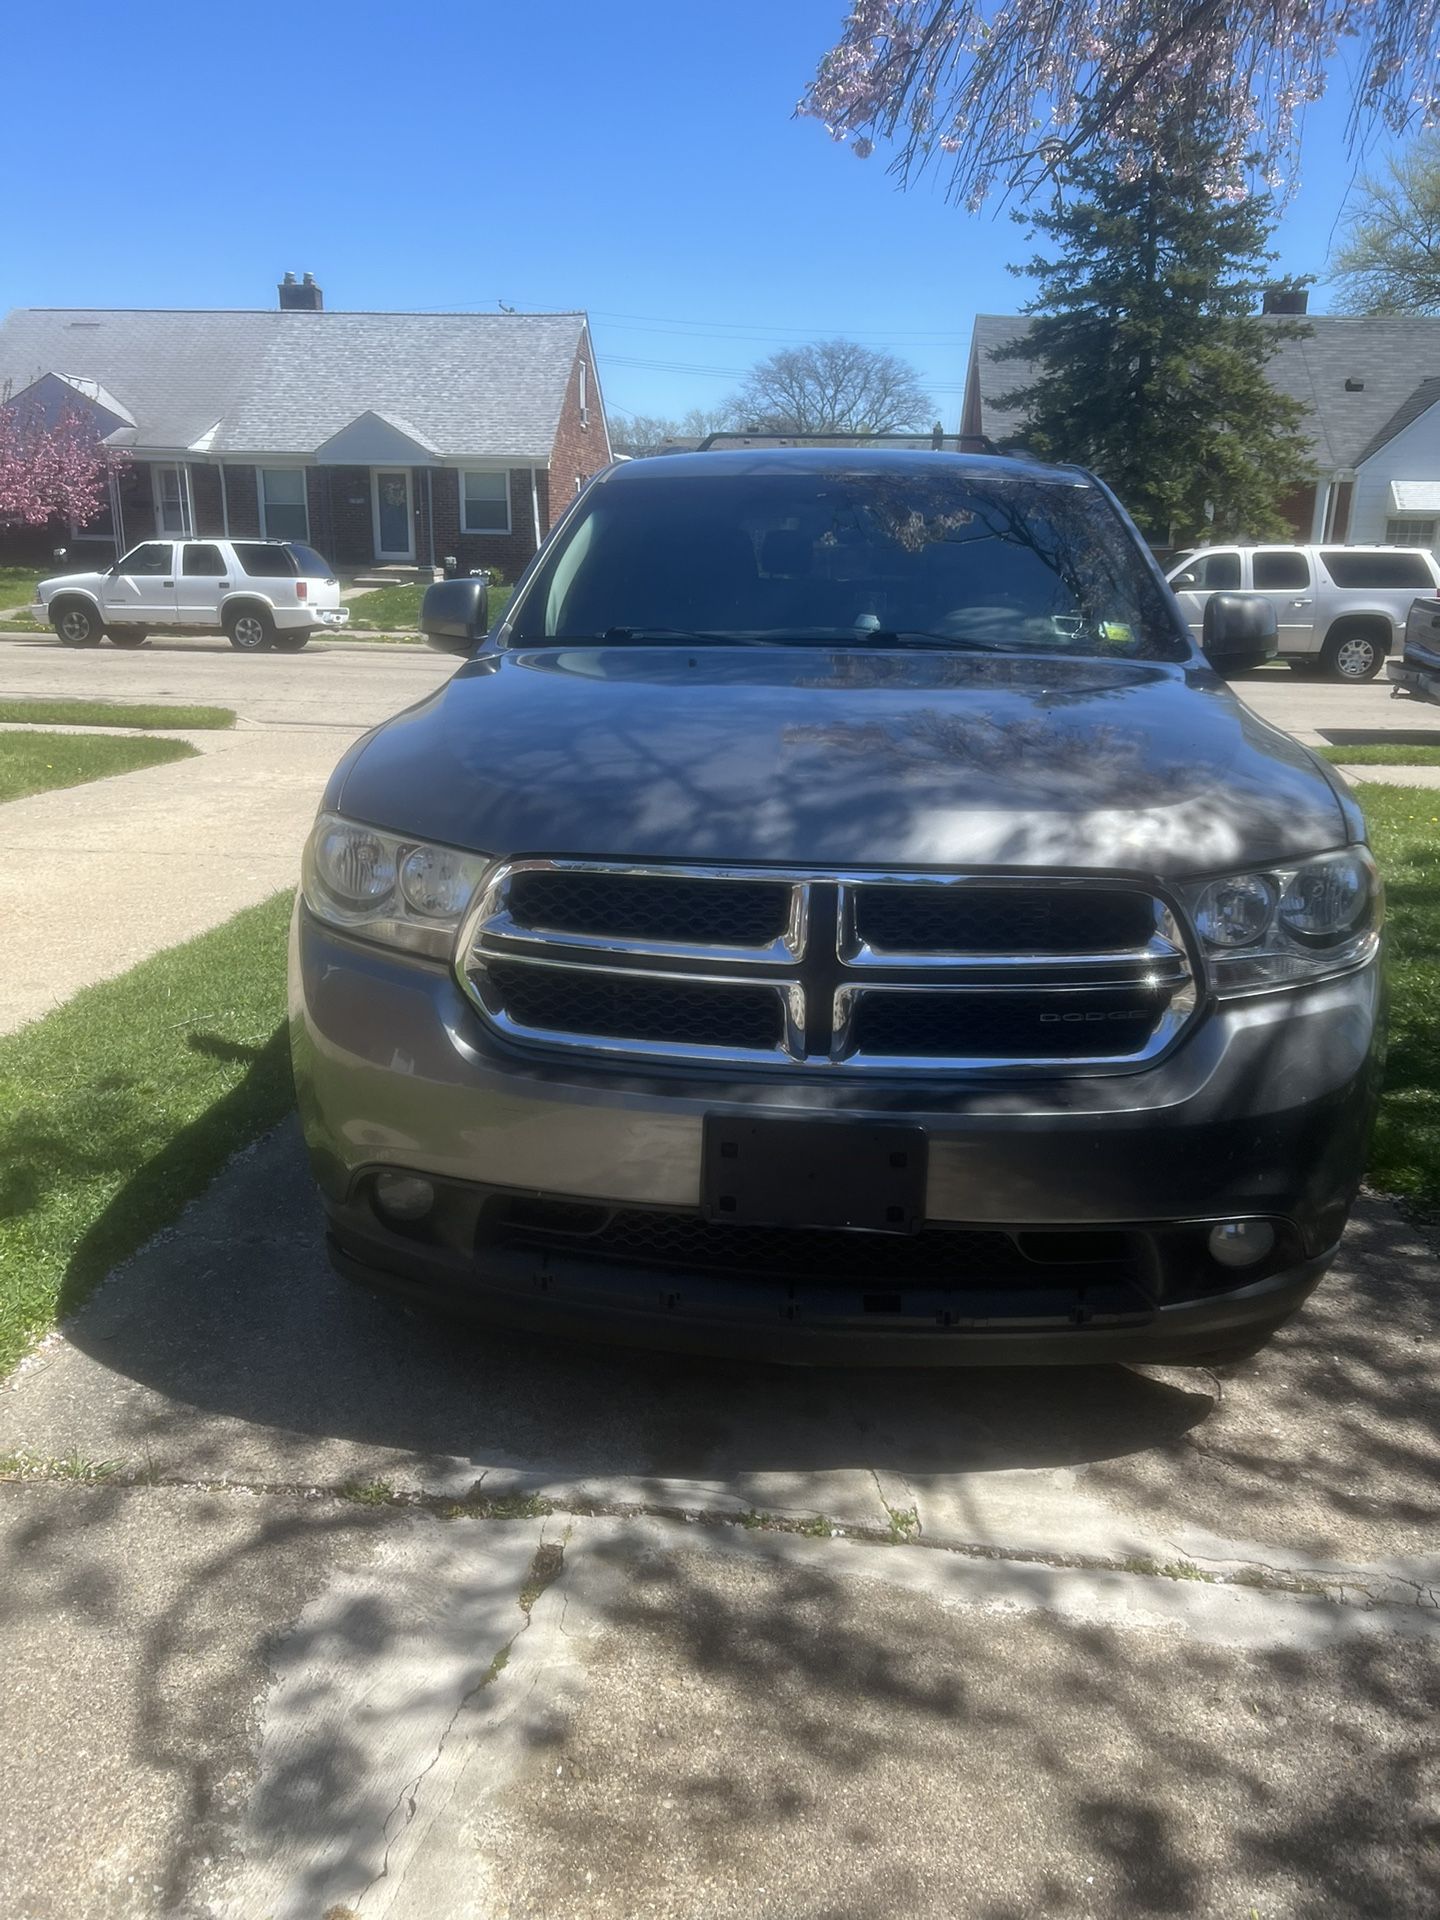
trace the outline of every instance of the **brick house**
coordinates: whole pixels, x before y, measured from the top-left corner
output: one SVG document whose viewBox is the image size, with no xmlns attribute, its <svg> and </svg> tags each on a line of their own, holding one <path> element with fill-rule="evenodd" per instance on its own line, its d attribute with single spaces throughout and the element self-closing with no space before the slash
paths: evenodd
<svg viewBox="0 0 1440 1920">
<path fill-rule="evenodd" d="M 1280 504 L 1298 540 L 1428 547 L 1440 553 L 1440 316 L 1406 315 L 1347 316 L 1307 315 L 1308 338 L 1283 340 L 1266 368 L 1273 386 L 1305 405 L 1311 457 L 1318 477 Z M 1028 319 L 982 314 L 974 322 L 961 425 L 962 434 L 983 434 L 1000 443 L 1023 438 L 1023 421 L 997 402 L 1033 377 L 1027 362 L 993 360 L 994 351 L 1028 331 Z M 1306 312 L 1304 292 L 1267 298 L 1267 312 L 1294 316 Z"/>
<path fill-rule="evenodd" d="M 225 311 L 17 309 L 0 325 L 0 391 L 28 404 L 88 410 L 104 440 L 130 453 L 101 521 L 69 532 L 73 560 L 108 559 L 156 532 L 307 539 L 341 569 L 438 564 L 453 555 L 464 569 L 491 565 L 514 580 L 583 481 L 613 458 L 585 314 L 440 314 L 327 312 L 313 279 L 285 276 L 276 310 Z M 38 558 L 66 529 L 27 538 Z M 19 551 L 24 537 L 17 531 L 3 544 Z"/>
</svg>

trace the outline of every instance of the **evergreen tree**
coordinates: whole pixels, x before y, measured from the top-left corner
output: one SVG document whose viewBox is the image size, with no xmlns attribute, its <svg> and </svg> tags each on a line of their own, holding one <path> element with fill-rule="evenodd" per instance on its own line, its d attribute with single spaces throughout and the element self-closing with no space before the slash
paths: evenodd
<svg viewBox="0 0 1440 1920">
<path fill-rule="evenodd" d="M 1037 284 L 1030 334 L 995 355 L 1028 363 L 1033 379 L 1000 401 L 1024 414 L 1024 443 L 1040 456 L 1091 466 L 1113 487 L 1152 543 L 1173 546 L 1219 537 L 1284 537 L 1290 529 L 1278 510 L 1286 494 L 1313 478 L 1303 427 L 1305 408 L 1272 388 L 1264 368 L 1283 338 L 1306 333 L 1303 323 L 1259 317 L 1273 254 L 1266 250 L 1273 207 L 1265 196 L 1216 197 L 1224 139 L 1215 116 L 1177 107 L 1151 143 L 1122 156 L 1084 160 L 1071 169 L 1054 209 L 1026 222 L 1054 244 L 1054 252 L 1013 269 Z"/>
</svg>

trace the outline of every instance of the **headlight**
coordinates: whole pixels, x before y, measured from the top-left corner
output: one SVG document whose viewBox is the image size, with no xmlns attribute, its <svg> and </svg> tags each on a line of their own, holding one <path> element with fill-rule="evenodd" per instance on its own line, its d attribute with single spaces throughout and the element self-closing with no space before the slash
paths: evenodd
<svg viewBox="0 0 1440 1920">
<path fill-rule="evenodd" d="M 1195 883 L 1186 889 L 1191 913 L 1217 991 L 1224 996 L 1307 982 L 1359 966 L 1376 952 L 1384 909 L 1383 887 L 1369 850 L 1361 846 L 1285 866 Z"/>
<path fill-rule="evenodd" d="M 323 813 L 317 820 L 306 847 L 302 872 L 302 894 L 308 908 L 317 919 L 372 940 L 447 961 L 452 956 L 461 920 L 490 861 L 486 856 L 433 845 Z"/>
</svg>

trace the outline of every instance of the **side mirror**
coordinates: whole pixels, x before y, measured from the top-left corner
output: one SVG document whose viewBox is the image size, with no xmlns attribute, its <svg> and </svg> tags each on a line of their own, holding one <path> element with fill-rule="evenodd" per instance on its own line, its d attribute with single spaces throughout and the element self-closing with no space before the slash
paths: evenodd
<svg viewBox="0 0 1440 1920">
<path fill-rule="evenodd" d="M 1209 662 L 1220 671 L 1238 671 L 1255 666 L 1275 657 L 1278 644 L 1277 620 L 1273 603 L 1259 596 L 1237 593 L 1214 592 L 1210 594 L 1204 609 L 1202 649 Z"/>
<path fill-rule="evenodd" d="M 1170 581 L 1173 590 L 1178 591 L 1197 588 L 1197 576 L 1195 572 L 1187 569 L 1173 576 Z"/>
<path fill-rule="evenodd" d="M 429 586 L 423 598 L 419 623 L 429 645 L 441 651 L 468 655 L 489 629 L 488 582 L 483 579 L 466 578 L 442 581 Z"/>
</svg>

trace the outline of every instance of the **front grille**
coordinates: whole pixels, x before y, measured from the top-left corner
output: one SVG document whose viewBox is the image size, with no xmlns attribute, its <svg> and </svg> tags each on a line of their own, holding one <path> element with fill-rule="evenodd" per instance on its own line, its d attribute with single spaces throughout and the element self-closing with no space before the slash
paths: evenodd
<svg viewBox="0 0 1440 1920">
<path fill-rule="evenodd" d="M 1154 932 L 1154 903 L 1143 893 L 1069 889 L 873 885 L 857 889 L 856 928 L 858 938 L 874 949 L 898 953 L 937 952 L 1028 955 L 1085 954 L 1142 947 Z"/>
<path fill-rule="evenodd" d="M 854 1044 L 860 1053 L 901 1058 L 941 1055 L 990 1059 L 1021 1056 L 1061 1059 L 1083 1052 L 1088 1058 L 1131 1055 L 1147 1042 L 1167 1008 L 1169 998 L 1137 985 L 1075 995 L 1019 991 L 931 991 L 871 992 L 859 994 L 854 1019 Z"/>
<path fill-rule="evenodd" d="M 498 961 L 489 968 L 489 976 L 510 1014 L 520 1025 L 561 1034 L 589 1034 L 609 1038 L 653 1041 L 678 1046 L 778 1049 L 782 1036 L 781 1001 L 772 987 L 736 985 L 720 991 L 701 985 L 622 975 L 578 967 L 554 968 Z"/>
<path fill-rule="evenodd" d="M 791 887 L 781 882 L 745 881 L 714 882 L 675 876 L 602 874 L 585 870 L 531 868 L 517 873 L 507 896 L 510 915 L 523 928 L 704 945 L 764 945 L 785 935 L 790 907 Z"/>
<path fill-rule="evenodd" d="M 461 984 L 493 1027 L 521 1046 L 588 1050 L 611 1060 L 699 1061 L 833 1072 L 1120 1072 L 1149 1065 L 1176 1039 L 1197 1006 L 1193 966 L 1176 913 L 1161 894 L 1140 885 L 1079 880 L 1069 875 L 876 875 L 694 867 L 610 867 L 592 862 L 530 859 L 495 869 L 467 927 L 458 969 Z"/>
<path fill-rule="evenodd" d="M 909 1283 L 943 1287 L 1043 1286 L 1099 1280 L 1141 1280 L 1144 1260 L 1133 1236 L 1111 1230 L 1015 1236 L 994 1229 L 930 1227 L 911 1235 L 875 1234 L 837 1229 L 798 1229 L 714 1224 L 693 1213 L 516 1198 L 493 1203 L 481 1221 L 481 1238 L 487 1244 L 545 1248 L 633 1265 L 728 1273 L 792 1283 Z"/>
</svg>

